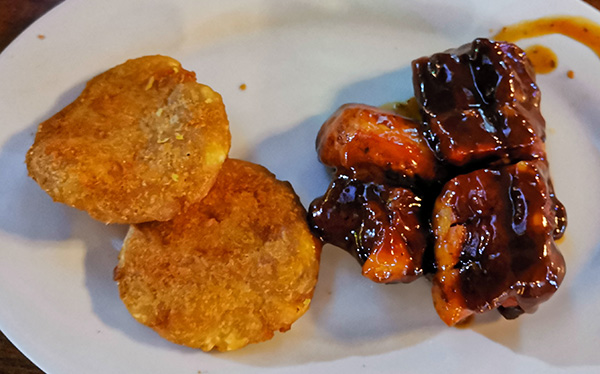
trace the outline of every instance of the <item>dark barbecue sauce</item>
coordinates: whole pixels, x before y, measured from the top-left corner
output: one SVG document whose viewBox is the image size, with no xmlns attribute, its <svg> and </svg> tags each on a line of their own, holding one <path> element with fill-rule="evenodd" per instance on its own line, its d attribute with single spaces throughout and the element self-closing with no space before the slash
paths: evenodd
<svg viewBox="0 0 600 374">
<path fill-rule="evenodd" d="M 493 42 L 486 39 L 477 39 L 471 43 L 448 51 L 417 59 L 413 63 L 413 83 L 416 99 L 421 109 L 425 135 L 438 157 L 449 164 L 461 167 L 477 165 L 483 167 L 492 164 L 504 164 L 544 157 L 545 122 L 540 112 L 540 93 L 535 81 L 535 72 L 521 49 L 514 44 Z"/>
<path fill-rule="evenodd" d="M 417 106 L 420 112 L 420 121 L 382 128 L 382 118 L 393 118 L 388 114 L 354 104 L 343 107 L 326 122 L 317 142 L 321 161 L 336 170 L 334 178 L 325 195 L 314 200 L 309 209 L 308 218 L 312 231 L 326 242 L 342 247 L 358 260 L 366 277 L 381 283 L 410 282 L 422 274 L 432 273 L 434 305 L 443 321 L 452 326 L 473 314 L 496 308 L 508 319 L 530 312 L 555 292 L 564 277 L 564 260 L 553 241 L 563 235 L 566 225 L 566 211 L 555 195 L 549 177 L 545 151 L 545 122 L 540 112 L 540 93 L 535 83 L 535 71 L 522 50 L 513 44 L 477 39 L 471 43 L 449 51 L 418 59 L 413 62 L 413 81 Z M 376 159 L 371 156 L 379 147 L 366 147 L 359 141 L 373 142 L 374 129 L 380 129 L 386 142 L 385 149 L 393 149 L 394 160 Z M 432 154 L 426 166 L 413 155 L 426 156 Z M 366 110 L 373 121 L 354 114 Z M 415 152 L 404 152 L 405 144 L 412 145 Z M 366 149 L 370 158 L 355 153 Z M 402 165 L 400 172 L 391 169 L 394 164 Z M 329 153 L 337 157 L 324 158 Z"/>
<path fill-rule="evenodd" d="M 460 228 L 461 235 L 453 236 L 449 249 L 443 246 L 449 237 L 439 227 L 436 233 L 441 239 L 436 247 L 436 257 L 443 269 L 435 276 L 434 281 L 444 293 L 439 295 L 442 300 L 460 297 L 465 309 L 476 312 L 480 312 L 501 306 L 500 312 L 507 317 L 515 317 L 520 313 L 534 311 L 538 304 L 548 298 L 556 291 L 564 276 L 565 268 L 564 260 L 554 243 L 555 231 L 565 231 L 557 226 L 557 212 L 563 212 L 562 204 L 551 198 L 551 188 L 548 183 L 547 166 L 544 161 L 522 162 L 495 170 L 483 169 L 456 177 L 446 184 L 434 209 L 434 226 L 444 226 L 444 220 L 450 220 L 450 227 Z"/>
<path fill-rule="evenodd" d="M 349 174 L 338 173 L 324 196 L 313 201 L 309 209 L 309 222 L 313 231 L 324 241 L 343 248 L 353 255 L 363 267 L 363 275 L 379 283 L 409 282 L 421 275 L 423 271 L 422 265 L 423 255 L 426 247 L 428 229 L 421 223 L 423 219 L 421 210 L 422 206 L 421 198 L 406 188 L 386 186 L 370 182 L 366 183 L 353 178 Z"/>
</svg>

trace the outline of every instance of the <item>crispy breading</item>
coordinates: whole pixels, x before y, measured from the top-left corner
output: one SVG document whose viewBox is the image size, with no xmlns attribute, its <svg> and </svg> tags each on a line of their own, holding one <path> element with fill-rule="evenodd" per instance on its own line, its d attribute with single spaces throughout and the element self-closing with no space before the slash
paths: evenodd
<svg viewBox="0 0 600 374">
<path fill-rule="evenodd" d="M 30 176 L 55 200 L 86 211 L 94 218 L 107 223 L 134 223 L 157 220 L 162 221 L 170 219 L 188 205 L 201 200 L 209 191 L 228 153 L 230 145 L 229 125 L 221 97 L 208 86 L 197 83 L 194 73 L 183 69 L 178 61 L 166 56 L 147 56 L 128 61 L 93 78 L 75 101 L 39 126 L 35 141 L 27 155 L 26 161 Z"/>
<path fill-rule="evenodd" d="M 132 225 L 120 254 L 114 278 L 118 282 L 121 297 L 131 314 L 140 322 L 152 328 L 165 338 L 176 343 L 205 350 L 235 350 L 248 344 L 271 339 L 277 330 L 286 331 L 309 307 L 318 274 L 321 245 L 310 232 L 305 219 L 306 213 L 289 183 L 279 181 L 264 167 L 244 161 L 227 159 L 213 188 L 202 202 L 190 206 L 187 211 L 166 222 L 152 222 Z"/>
</svg>

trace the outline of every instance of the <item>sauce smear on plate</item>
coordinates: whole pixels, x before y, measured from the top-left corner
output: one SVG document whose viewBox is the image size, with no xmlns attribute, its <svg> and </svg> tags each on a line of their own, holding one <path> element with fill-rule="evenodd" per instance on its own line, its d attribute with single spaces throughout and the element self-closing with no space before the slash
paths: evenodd
<svg viewBox="0 0 600 374">
<path fill-rule="evenodd" d="M 589 48 L 600 57 L 600 25 L 590 20 L 583 17 L 571 16 L 555 16 L 551 17 L 546 17 L 534 20 L 525 21 L 504 27 L 492 38 L 499 40 L 513 42 L 523 39 L 552 34 L 562 34 L 583 44 Z"/>
<path fill-rule="evenodd" d="M 537 44 L 529 47 L 524 50 L 533 66 L 536 73 L 541 74 L 546 74 L 551 72 L 555 70 L 558 64 L 558 59 L 555 53 L 551 49 L 547 47 L 542 45 Z"/>
</svg>

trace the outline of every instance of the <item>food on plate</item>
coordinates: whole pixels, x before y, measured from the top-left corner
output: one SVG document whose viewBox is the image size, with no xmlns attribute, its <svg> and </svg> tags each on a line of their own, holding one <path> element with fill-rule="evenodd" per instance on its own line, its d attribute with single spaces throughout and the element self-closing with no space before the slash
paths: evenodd
<svg viewBox="0 0 600 374">
<path fill-rule="evenodd" d="M 410 282 L 423 274 L 422 264 L 428 233 L 425 225 L 421 224 L 421 198 L 406 187 L 425 186 L 439 179 L 442 172 L 438 161 L 420 132 L 420 124 L 414 120 L 383 109 L 361 104 L 347 104 L 340 107 L 323 125 L 318 133 L 316 145 L 320 162 L 336 169 L 336 176 L 324 196 L 313 201 L 309 209 L 309 222 L 313 231 L 324 241 L 342 247 L 354 256 L 361 265 L 363 275 L 378 283 Z"/>
<path fill-rule="evenodd" d="M 230 145 L 229 126 L 221 96 L 209 87 L 196 82 L 195 74 L 182 68 L 178 61 L 166 56 L 147 56 L 127 61 L 93 78 L 75 101 L 39 126 L 34 143 L 27 154 L 26 161 L 30 176 L 55 200 L 86 211 L 94 218 L 107 223 L 132 223 L 169 220 L 187 206 L 199 201 L 208 193 L 228 153 Z"/>
<path fill-rule="evenodd" d="M 230 146 L 229 124 L 221 96 L 209 87 L 196 82 L 195 74 L 182 68 L 176 60 L 163 56 L 147 56 L 128 61 L 93 78 L 75 101 L 39 126 L 34 143 L 25 157 L 29 173 L 54 200 L 86 211 L 94 218 L 107 223 L 131 223 L 115 272 L 122 300 L 135 318 L 172 342 L 206 350 L 231 350 L 272 338 L 276 330 L 285 331 L 308 309 L 318 276 L 321 243 L 312 234 L 306 222 L 306 212 L 289 183 L 279 181 L 264 167 L 239 160 L 227 159 Z"/>
<path fill-rule="evenodd" d="M 523 161 L 496 169 L 481 169 L 455 177 L 445 185 L 435 203 L 432 225 L 436 239 L 435 246 L 435 258 L 437 271 L 433 279 L 433 297 L 436 310 L 445 324 L 454 325 L 472 314 L 496 308 L 507 318 L 515 318 L 522 313 L 535 311 L 539 303 L 548 299 L 559 288 L 565 273 L 565 262 L 554 241 L 564 230 L 564 207 L 555 198 L 548 180 L 547 164 L 543 161 Z"/>
<path fill-rule="evenodd" d="M 409 283 L 423 274 L 422 261 L 427 242 L 427 229 L 421 223 L 421 199 L 408 189 L 401 187 L 391 187 L 373 183 L 366 183 L 343 174 L 338 174 L 328 189 L 326 195 L 313 201 L 309 210 L 309 218 L 313 231 L 324 241 L 345 249 L 353 255 L 362 266 L 362 274 L 373 281 L 381 283 L 403 282 Z"/>
<path fill-rule="evenodd" d="M 544 157 L 545 121 L 540 112 L 540 92 L 535 82 L 535 71 L 522 50 L 514 44 L 492 41 L 485 39 L 476 39 L 471 43 L 448 51 L 417 59 L 413 63 L 413 77 L 415 96 L 421 108 L 424 132 L 432 148 L 440 159 L 451 165 L 460 166 L 473 165 L 507 164 L 522 160 L 527 160 Z"/>
<path fill-rule="evenodd" d="M 477 39 L 472 43 L 449 51 L 413 61 L 413 79 L 416 99 L 421 108 L 425 134 L 439 158 L 450 165 L 463 168 L 458 176 L 446 183 L 436 201 L 431 226 L 435 236 L 435 257 L 432 295 L 437 312 L 445 323 L 452 325 L 472 314 L 496 308 L 507 318 L 515 318 L 521 314 L 534 312 L 538 304 L 548 299 L 558 288 L 564 276 L 565 268 L 564 260 L 553 240 L 561 236 L 566 226 L 566 212 L 555 196 L 550 184 L 545 149 L 545 122 L 540 111 L 540 93 L 535 83 L 535 73 L 523 50 L 510 43 Z M 480 169 L 467 174 L 461 174 L 472 169 Z"/>
<path fill-rule="evenodd" d="M 545 121 L 540 112 L 540 92 L 535 82 L 535 73 L 524 52 L 513 44 L 476 38 L 471 44 L 412 61 L 415 99 L 399 106 L 403 113 L 413 113 L 415 103 L 420 115 L 410 115 L 412 120 L 375 108 L 354 104 L 343 106 L 323 126 L 317 137 L 317 153 L 324 164 L 335 168 L 334 179 L 324 196 L 313 200 L 308 213 L 310 227 L 323 241 L 342 247 L 354 255 L 363 266 L 363 275 L 377 282 L 410 282 L 423 273 L 432 277 L 432 293 L 435 307 L 442 320 L 450 326 L 460 322 L 470 315 L 497 308 L 506 319 L 533 312 L 559 288 L 566 270 L 564 260 L 554 241 L 563 235 L 566 225 L 566 210 L 555 196 L 549 176 L 545 145 Z"/>
<path fill-rule="evenodd" d="M 439 178 L 439 168 L 438 161 L 420 132 L 420 124 L 413 120 L 382 109 L 361 104 L 347 104 L 340 107 L 322 126 L 317 137 L 317 153 L 322 163 L 345 173 L 354 175 L 361 180 L 368 181 L 408 184 L 420 181 L 428 182 Z"/>
<path fill-rule="evenodd" d="M 120 254 L 115 276 L 123 302 L 138 321 L 152 328 L 165 338 L 176 343 L 205 350 L 235 350 L 248 344 L 270 339 L 276 330 L 285 331 L 308 309 L 317 279 L 321 245 L 310 232 L 305 219 L 306 212 L 289 183 L 276 180 L 273 174 L 261 166 L 240 160 L 228 159 L 224 164 L 212 189 L 202 201 L 192 205 L 184 212 L 165 222 L 151 222 L 132 225 Z"/>
</svg>

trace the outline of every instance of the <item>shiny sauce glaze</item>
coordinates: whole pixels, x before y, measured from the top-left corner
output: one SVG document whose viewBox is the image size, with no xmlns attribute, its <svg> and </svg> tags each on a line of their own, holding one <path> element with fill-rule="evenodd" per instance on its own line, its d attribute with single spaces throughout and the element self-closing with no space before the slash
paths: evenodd
<svg viewBox="0 0 600 374">
<path fill-rule="evenodd" d="M 410 282 L 422 274 L 422 261 L 427 242 L 427 229 L 422 224 L 421 199 L 407 188 L 386 186 L 370 182 L 365 183 L 352 177 L 350 172 L 338 174 L 332 182 L 325 195 L 313 201 L 309 209 L 308 219 L 312 230 L 324 241 L 345 249 L 355 257 L 362 266 L 363 275 L 378 283 Z"/>
<path fill-rule="evenodd" d="M 343 248 L 354 256 L 362 266 L 363 275 L 379 283 L 410 282 L 422 274 L 432 273 L 434 304 L 440 316 L 449 326 L 463 322 L 473 314 L 496 308 L 507 318 L 514 318 L 525 312 L 533 312 L 538 304 L 555 292 L 565 274 L 564 260 L 553 241 L 563 235 L 566 225 L 566 211 L 554 194 L 548 174 L 544 142 L 546 125 L 539 108 L 540 96 L 533 67 L 523 51 L 513 44 L 477 39 L 471 44 L 413 61 L 413 81 L 416 98 L 405 103 L 392 103 L 383 109 L 357 104 L 343 105 L 323 126 L 317 138 L 317 151 L 322 162 L 334 169 L 334 178 L 325 195 L 314 200 L 309 209 L 308 218 L 312 231 L 324 241 Z"/>
<path fill-rule="evenodd" d="M 493 164 L 506 164 L 525 159 L 544 158 L 545 121 L 540 112 L 540 93 L 535 81 L 535 73 L 524 52 L 514 44 L 495 42 L 485 39 L 476 39 L 472 43 L 441 53 L 413 61 L 413 83 L 416 100 L 421 109 L 425 136 L 439 158 L 450 165 L 476 168 Z"/>
<path fill-rule="evenodd" d="M 335 169 L 353 170 L 353 176 L 363 181 L 406 186 L 414 186 L 420 183 L 427 183 L 438 180 L 442 172 L 438 161 L 421 134 L 421 128 L 418 122 L 390 111 L 362 104 L 344 104 L 322 126 L 317 136 L 316 147 L 319 158 L 322 163 Z"/>
<path fill-rule="evenodd" d="M 447 183 L 435 204 L 433 224 L 437 240 L 435 254 L 439 270 L 434 277 L 434 304 L 440 316 L 447 324 L 452 325 L 472 314 L 496 308 L 507 318 L 514 318 L 524 312 L 534 312 L 539 303 L 549 298 L 557 289 L 565 275 L 565 262 L 553 241 L 564 233 L 566 218 L 564 207 L 554 197 L 548 178 L 547 164 L 543 161 L 530 161 L 495 169 L 481 169 L 468 174 L 458 176 Z"/>
</svg>

